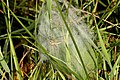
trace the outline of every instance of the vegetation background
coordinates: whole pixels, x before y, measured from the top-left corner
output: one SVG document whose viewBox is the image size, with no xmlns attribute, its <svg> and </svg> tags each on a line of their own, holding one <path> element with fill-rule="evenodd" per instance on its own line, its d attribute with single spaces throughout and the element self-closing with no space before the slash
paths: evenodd
<svg viewBox="0 0 120 80">
<path fill-rule="evenodd" d="M 119 38 L 120 30 L 120 13 L 119 15 L 120 9 L 120 2 L 119 0 L 0 0 L 0 76 L 1 80 L 58 80 L 120 80 L 120 42 Z M 47 30 L 52 31 L 44 27 L 48 24 L 44 22 L 50 21 L 53 15 L 51 12 L 55 10 L 56 9 L 58 13 L 61 18 L 60 21 L 64 26 L 66 32 L 65 35 L 69 34 L 68 42 L 72 43 L 73 48 L 68 47 L 71 46 L 65 42 L 62 47 L 58 48 L 59 52 L 66 54 L 60 58 L 58 57 L 61 55 L 53 55 L 58 51 L 56 50 L 54 51 L 48 43 L 47 47 L 37 40 L 40 38 L 41 40 L 41 36 L 38 37 L 39 29 Z M 71 9 L 71 6 L 81 14 L 76 16 L 78 20 L 82 18 L 85 25 L 81 26 L 86 29 L 87 24 L 89 32 L 93 32 L 93 38 L 89 37 L 84 29 L 80 28 L 80 38 L 74 34 L 74 28 L 70 28 L 70 23 L 78 29 L 77 26 L 79 26 L 73 18 L 70 19 L 66 17 L 70 14 L 68 9 Z M 75 52 L 76 50 L 75 55 L 73 55 L 72 48 Z M 81 42 L 83 43 L 82 45 L 77 43 Z M 55 48 L 57 46 L 54 42 Z M 55 6 L 53 5 L 53 1 L 54 1 Z M 54 21 L 55 24 L 58 21 Z M 45 26 L 41 28 L 39 26 Z M 79 47 L 83 45 L 83 48 Z M 42 53 L 45 56 L 41 56 Z M 56 25 L 51 24 L 56 27 Z M 47 37 L 46 39 L 50 40 Z M 90 56 L 86 57 L 83 56 Z"/>
</svg>

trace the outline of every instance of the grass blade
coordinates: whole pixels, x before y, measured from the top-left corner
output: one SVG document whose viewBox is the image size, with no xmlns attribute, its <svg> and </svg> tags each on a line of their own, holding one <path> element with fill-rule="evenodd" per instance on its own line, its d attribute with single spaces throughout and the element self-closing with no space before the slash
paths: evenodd
<svg viewBox="0 0 120 80">
<path fill-rule="evenodd" d="M 85 64 L 84 63 L 80 52 L 77 45 L 75 40 L 70 29 L 68 25 L 62 12 L 58 4 L 58 2 L 59 1 L 55 0 L 56 3 L 61 16 L 68 31 L 73 42 L 75 47 L 80 59 L 82 64 L 87 77 L 88 79 L 88 74 L 86 68 L 85 69 Z"/>
<path fill-rule="evenodd" d="M 2 66 L 5 71 L 6 72 L 10 73 L 10 70 L 5 60 L 4 59 L 3 55 L 1 51 L 1 46 L 0 48 L 0 62 Z"/>
<path fill-rule="evenodd" d="M 99 31 L 98 26 L 96 22 L 96 19 L 95 22 L 97 30 L 98 35 L 100 42 L 103 54 L 103 58 L 107 61 L 111 69 L 112 69 L 112 66 L 110 60 L 110 56 L 107 52 L 106 47 L 105 49 L 105 45 L 102 39 L 101 35 Z M 94 19 L 95 19 L 95 18 L 94 17 Z"/>
</svg>

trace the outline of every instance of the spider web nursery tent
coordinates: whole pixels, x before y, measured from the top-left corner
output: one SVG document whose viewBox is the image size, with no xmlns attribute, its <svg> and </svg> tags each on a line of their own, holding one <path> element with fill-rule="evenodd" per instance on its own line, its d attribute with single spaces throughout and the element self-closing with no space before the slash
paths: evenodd
<svg viewBox="0 0 120 80">
<path fill-rule="evenodd" d="M 49 54 L 61 60 L 67 64 L 70 68 L 78 74 L 82 76 L 85 80 L 86 76 L 86 74 L 84 69 L 86 69 L 87 73 L 92 78 L 96 71 L 96 66 L 95 53 L 93 49 L 93 46 L 95 46 L 92 39 L 93 38 L 93 34 L 86 24 L 82 18 L 80 11 L 74 7 L 70 5 L 69 9 L 68 6 L 68 5 L 63 2 L 63 4 L 62 5 L 58 5 L 65 8 L 62 12 L 65 17 L 66 23 L 67 21 L 68 26 L 72 33 L 72 35 L 74 38 L 80 53 L 77 52 L 75 45 L 67 28 L 66 27 L 65 23 L 63 20 L 55 2 L 53 2 L 52 7 L 50 12 L 44 4 L 43 6 L 39 16 L 38 35 L 38 40 L 43 47 L 47 50 Z M 49 60 L 49 57 L 40 52 L 41 61 L 42 60 Z M 83 63 L 81 61 L 80 57 L 82 57 Z M 85 68 L 83 68 L 84 66 L 85 64 Z"/>
</svg>

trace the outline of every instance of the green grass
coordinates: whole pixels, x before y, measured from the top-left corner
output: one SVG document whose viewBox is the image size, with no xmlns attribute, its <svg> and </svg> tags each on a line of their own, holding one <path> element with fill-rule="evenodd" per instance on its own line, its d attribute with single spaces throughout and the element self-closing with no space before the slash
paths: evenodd
<svg viewBox="0 0 120 80">
<path fill-rule="evenodd" d="M 119 14 L 120 1 L 118 0 L 107 1 L 99 0 L 89 0 L 85 1 L 81 0 L 80 1 L 76 0 L 70 0 L 69 2 L 65 0 L 60 3 L 59 0 L 42 0 L 38 1 L 38 0 L 34 1 L 30 0 L 31 1 L 23 0 L 22 2 L 17 0 L 13 1 L 14 0 L 8 1 L 10 0 L 5 1 L 1 0 L 0 5 L 0 9 L 1 13 L 0 19 L 5 20 L 0 22 L 0 43 L 1 41 L 0 50 L 0 71 L 1 79 L 24 80 L 24 79 L 33 80 L 70 80 L 68 79 L 77 80 L 120 80 L 119 70 L 120 66 L 119 35 L 119 19 L 117 18 Z M 4 31 L 4 33 L 1 32 Z"/>
</svg>

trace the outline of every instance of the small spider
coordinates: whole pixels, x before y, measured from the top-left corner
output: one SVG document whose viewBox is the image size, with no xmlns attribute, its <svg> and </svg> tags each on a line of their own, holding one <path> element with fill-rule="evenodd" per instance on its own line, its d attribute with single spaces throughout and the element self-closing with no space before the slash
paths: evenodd
<svg viewBox="0 0 120 80">
<path fill-rule="evenodd" d="M 56 46 L 60 44 L 60 43 L 62 43 L 55 40 L 51 40 L 48 42 L 52 45 L 50 46 Z"/>
</svg>

